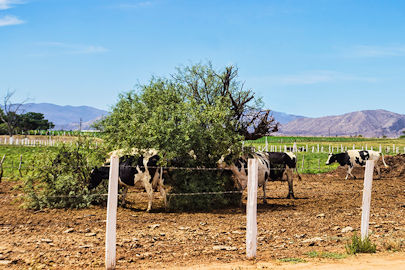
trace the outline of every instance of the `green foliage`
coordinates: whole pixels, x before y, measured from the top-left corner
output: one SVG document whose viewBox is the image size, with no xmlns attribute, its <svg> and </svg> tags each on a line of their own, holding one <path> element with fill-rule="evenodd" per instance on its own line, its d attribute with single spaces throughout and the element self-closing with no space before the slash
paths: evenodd
<svg viewBox="0 0 405 270">
<path fill-rule="evenodd" d="M 44 118 L 44 116 L 42 113 L 28 112 L 29 113 L 22 114 L 18 116 L 18 125 L 17 127 L 18 131 L 26 132 L 30 130 L 45 129 L 50 129 L 54 127 L 55 125 Z"/>
<path fill-rule="evenodd" d="M 301 258 L 297 258 L 291 257 L 293 258 L 285 258 L 279 259 L 279 261 L 293 263 L 293 264 L 300 263 L 305 263 L 307 262 L 303 259 Z"/>
<path fill-rule="evenodd" d="M 320 253 L 316 251 L 313 251 L 306 253 L 306 255 L 311 258 L 319 258 L 336 259 L 343 259 L 347 257 L 347 256 L 348 255 L 339 253 L 331 252 L 320 252 Z"/>
<path fill-rule="evenodd" d="M 46 151 L 52 151 L 55 149 L 52 147 L 48 148 L 40 147 L 31 147 L 16 145 L 0 145 L 0 160 L 5 156 L 3 166 L 4 172 L 3 177 L 15 180 L 20 178 L 18 169 L 20 161 L 20 157 L 22 156 L 22 172 L 24 175 L 32 168 L 26 163 L 30 160 L 33 160 L 39 155 L 43 154 Z"/>
<path fill-rule="evenodd" d="M 131 91 L 120 95 L 120 99 L 110 114 L 98 123 L 96 127 L 103 131 L 105 141 L 111 148 L 138 149 L 158 149 L 162 164 L 169 163 L 173 166 L 190 167 L 217 167 L 216 163 L 230 148 L 241 149 L 240 142 L 242 138 L 238 133 L 238 122 L 234 121 L 233 115 L 229 105 L 229 101 L 226 97 L 218 95 L 213 91 L 208 99 L 196 99 L 192 88 L 186 83 L 175 80 L 170 80 L 162 78 L 152 78 L 148 84 L 139 86 L 137 91 Z M 176 181 L 169 183 L 172 187 L 172 192 L 182 193 L 189 192 L 220 191 L 229 191 L 226 176 L 212 179 L 197 172 L 189 172 L 185 175 L 181 172 L 175 172 Z M 218 202 L 216 208 L 229 202 L 228 195 L 205 196 L 176 199 L 171 200 L 172 208 L 183 209 L 189 207 L 206 209 Z M 181 202 L 188 203 L 181 207 Z"/>
<path fill-rule="evenodd" d="M 34 157 L 27 162 L 32 168 L 24 178 L 25 206 L 32 209 L 53 208 L 79 208 L 86 207 L 93 203 L 98 203 L 103 201 L 107 198 L 99 195 L 101 193 L 106 193 L 105 187 L 99 187 L 93 191 L 89 191 L 87 187 L 90 173 L 93 168 L 103 162 L 106 151 L 103 147 L 96 147 L 89 139 L 80 138 L 74 146 L 63 145 L 54 150 L 48 148 L 42 153 Z"/>
<path fill-rule="evenodd" d="M 174 194 L 183 193 L 189 194 L 191 193 L 231 191 L 235 189 L 233 182 L 229 176 L 227 171 L 191 171 L 177 170 L 172 173 L 172 177 L 166 181 L 173 187 L 170 193 Z M 231 193 L 227 194 L 208 194 L 181 196 L 169 196 L 169 209 L 173 211 L 208 211 L 214 209 L 222 208 L 230 206 L 236 206 L 240 204 L 241 197 L 241 193 Z"/>
<path fill-rule="evenodd" d="M 360 236 L 359 237 L 356 233 L 352 236 L 351 241 L 351 243 L 347 243 L 345 247 L 348 254 L 365 253 L 375 253 L 376 251 L 376 245 L 372 243 L 368 237 L 362 240 Z"/>
</svg>

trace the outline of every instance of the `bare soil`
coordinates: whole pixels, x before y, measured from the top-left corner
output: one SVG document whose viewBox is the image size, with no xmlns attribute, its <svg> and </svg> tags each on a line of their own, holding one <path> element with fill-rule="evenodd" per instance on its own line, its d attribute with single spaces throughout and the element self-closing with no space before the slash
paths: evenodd
<svg viewBox="0 0 405 270">
<path fill-rule="evenodd" d="M 288 188 L 285 182 L 269 183 L 267 204 L 263 204 L 261 190 L 258 196 L 258 239 L 257 258 L 253 261 L 245 259 L 245 235 L 246 217 L 244 209 L 237 208 L 218 210 L 207 213 L 166 213 L 157 192 L 152 213 L 146 213 L 147 199 L 146 193 L 140 191 L 129 193 L 131 203 L 127 208 L 118 208 L 117 233 L 117 269 L 303 269 L 400 269 L 405 263 L 405 155 L 384 158 L 390 167 L 382 169 L 382 179 L 373 181 L 370 222 L 371 240 L 377 244 L 377 254 L 372 255 L 350 256 L 346 259 L 310 258 L 308 252 L 315 251 L 319 253 L 345 254 L 345 245 L 353 233 L 360 231 L 361 209 L 364 169 L 354 169 L 357 180 L 344 180 L 345 168 L 339 168 L 331 173 L 316 175 L 303 175 L 303 181 L 295 181 L 294 186 L 297 199 L 286 199 Z M 0 185 L 0 268 L 11 269 L 103 269 L 105 253 L 105 223 L 106 209 L 100 206 L 79 210 L 68 210 L 52 209 L 40 211 L 25 210 L 20 208 L 21 191 L 12 187 L 20 183 L 3 179 Z"/>
</svg>

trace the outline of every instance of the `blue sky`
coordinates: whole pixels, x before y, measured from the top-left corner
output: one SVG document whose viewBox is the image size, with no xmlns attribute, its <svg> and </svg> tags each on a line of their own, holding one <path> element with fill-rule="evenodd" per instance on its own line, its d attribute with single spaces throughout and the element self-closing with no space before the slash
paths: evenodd
<svg viewBox="0 0 405 270">
<path fill-rule="evenodd" d="M 262 96 L 266 107 L 272 110 L 313 117 L 338 114 L 367 109 L 382 109 L 405 114 L 405 1 L 316 0 L 310 1 L 190 1 L 150 0 L 0 0 L 0 97 L 4 96 L 7 90 L 16 90 L 14 101 L 20 101 L 28 97 L 30 102 L 46 102 L 62 105 L 86 105 L 108 110 L 117 102 L 118 94 L 131 89 L 138 83 L 145 83 L 153 76 L 169 76 L 177 66 L 209 61 L 218 69 L 230 64 L 237 65 L 239 69 L 239 79 L 258 96 Z"/>
</svg>

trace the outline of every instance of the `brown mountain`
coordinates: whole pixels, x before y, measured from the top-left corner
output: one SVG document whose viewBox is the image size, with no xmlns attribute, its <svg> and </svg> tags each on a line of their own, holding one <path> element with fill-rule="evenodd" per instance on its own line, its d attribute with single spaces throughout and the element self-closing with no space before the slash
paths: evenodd
<svg viewBox="0 0 405 270">
<path fill-rule="evenodd" d="M 317 136 L 356 136 L 361 135 L 365 137 L 380 137 L 384 136 L 391 137 L 399 137 L 405 129 L 405 115 L 391 112 L 384 110 L 366 110 L 341 115 L 316 118 L 303 118 L 297 119 L 281 126 L 280 130 L 276 135 Z"/>
</svg>

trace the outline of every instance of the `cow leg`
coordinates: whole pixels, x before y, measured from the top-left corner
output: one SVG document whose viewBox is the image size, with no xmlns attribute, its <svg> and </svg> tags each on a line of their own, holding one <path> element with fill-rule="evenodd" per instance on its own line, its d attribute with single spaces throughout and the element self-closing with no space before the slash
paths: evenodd
<svg viewBox="0 0 405 270">
<path fill-rule="evenodd" d="M 148 201 L 148 206 L 146 211 L 149 212 L 151 210 L 153 198 L 153 189 L 152 185 L 146 177 L 143 178 L 143 183 L 146 191 L 148 195 L 149 200 Z"/>
<path fill-rule="evenodd" d="M 376 168 L 378 178 L 376 179 L 381 179 L 381 173 L 380 168 L 377 163 L 376 161 L 375 163 L 375 170 Z"/>
<path fill-rule="evenodd" d="M 123 188 L 121 200 L 122 205 L 125 205 L 126 203 L 126 196 L 127 194 L 128 188 L 129 187 L 125 186 Z"/>
<path fill-rule="evenodd" d="M 354 178 L 352 179 L 356 179 L 356 177 L 351 173 L 353 169 L 353 166 L 348 166 L 347 174 L 345 179 L 347 180 L 349 175 L 350 175 Z"/>
<path fill-rule="evenodd" d="M 293 190 L 293 170 L 289 168 L 288 169 L 288 165 L 285 171 L 287 178 L 288 185 L 289 191 L 289 195 L 288 193 L 287 199 L 295 199 L 294 193 Z"/>
<path fill-rule="evenodd" d="M 267 204 L 266 195 L 266 187 L 267 179 L 266 179 L 262 187 L 263 189 L 263 197 L 264 195 L 263 200 L 263 204 Z"/>
<path fill-rule="evenodd" d="M 302 179 L 298 171 L 297 167 L 295 167 L 295 170 L 298 176 L 298 178 L 301 182 Z"/>
<path fill-rule="evenodd" d="M 159 184 L 159 190 L 163 198 L 165 209 L 167 208 L 167 197 L 166 192 L 164 188 L 163 183 L 164 182 L 163 179 L 160 179 Z"/>
</svg>

